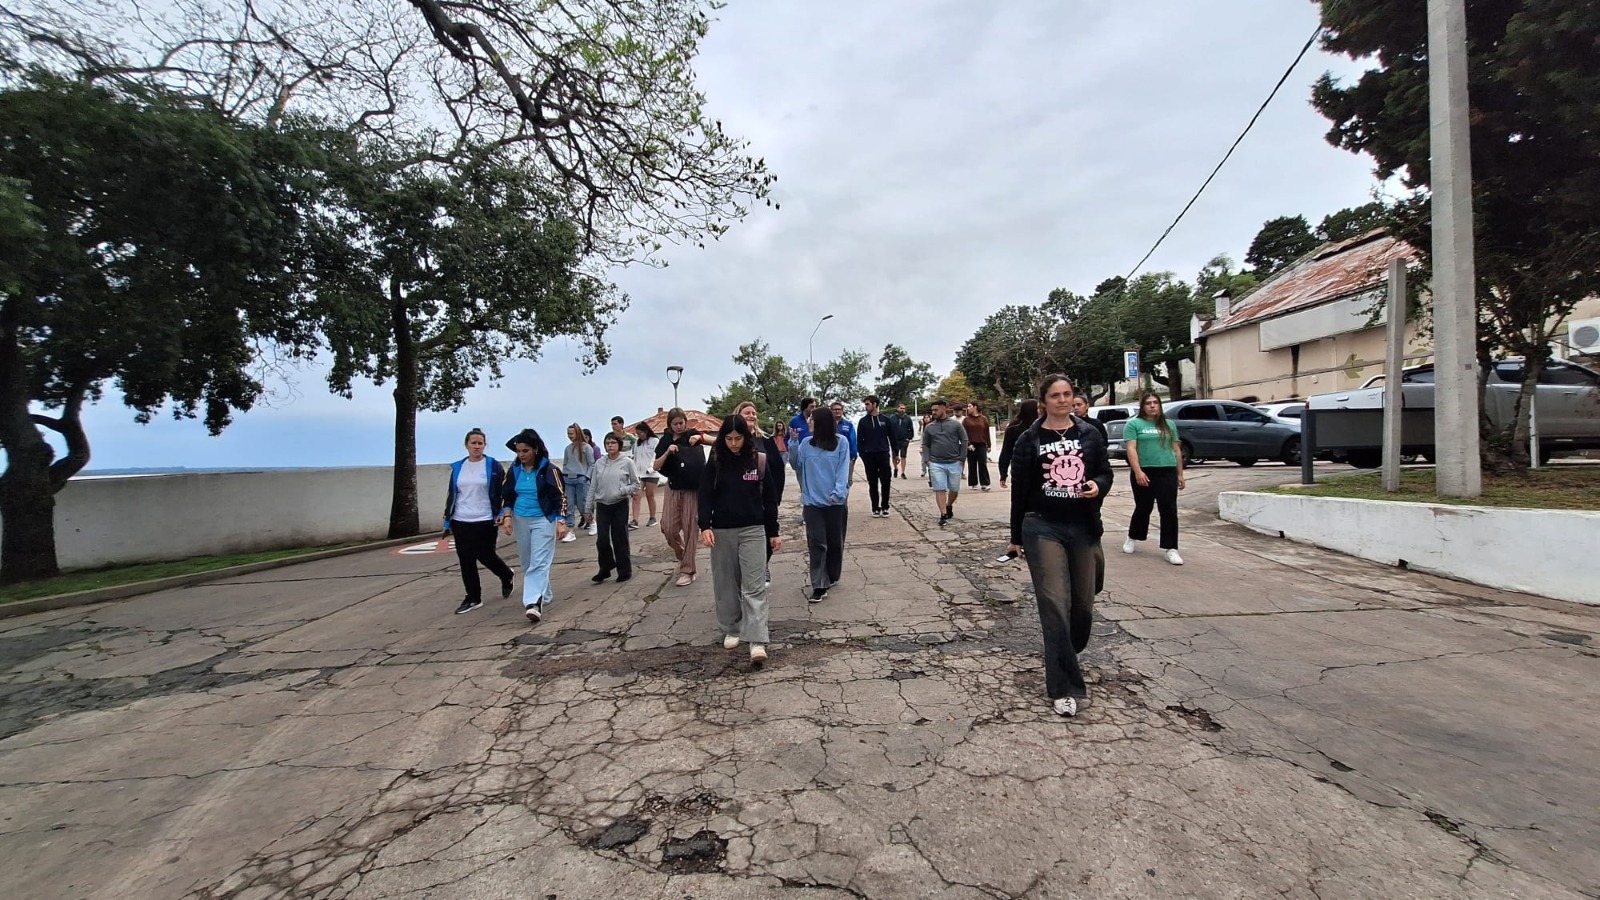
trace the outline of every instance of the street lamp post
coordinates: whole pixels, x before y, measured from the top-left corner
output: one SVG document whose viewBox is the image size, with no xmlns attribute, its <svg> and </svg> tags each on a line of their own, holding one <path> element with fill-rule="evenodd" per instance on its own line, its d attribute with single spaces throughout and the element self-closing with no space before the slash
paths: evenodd
<svg viewBox="0 0 1600 900">
<path fill-rule="evenodd" d="M 832 313 L 822 317 L 814 328 L 808 341 L 808 379 L 811 391 L 814 392 L 816 387 L 815 378 L 815 373 L 814 354 L 812 349 L 812 345 L 816 333 L 822 323 L 834 317 Z"/>
<path fill-rule="evenodd" d="M 684 369 L 682 366 L 676 365 L 667 367 L 668 378 L 674 389 L 674 400 L 673 405 L 675 409 L 679 406 L 678 399 L 678 388 Z"/>
</svg>

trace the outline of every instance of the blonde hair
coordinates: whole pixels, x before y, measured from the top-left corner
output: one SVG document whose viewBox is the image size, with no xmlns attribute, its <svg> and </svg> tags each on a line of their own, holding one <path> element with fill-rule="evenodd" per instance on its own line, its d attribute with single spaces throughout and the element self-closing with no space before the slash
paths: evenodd
<svg viewBox="0 0 1600 900">
<path fill-rule="evenodd" d="M 760 418 L 759 409 L 752 401 L 746 400 L 738 404 L 733 411 L 732 415 L 742 417 L 742 411 L 747 407 L 756 410 L 757 414 L 755 423 L 752 429 L 752 435 L 758 438 L 763 438 L 767 437 L 760 424 Z"/>
</svg>

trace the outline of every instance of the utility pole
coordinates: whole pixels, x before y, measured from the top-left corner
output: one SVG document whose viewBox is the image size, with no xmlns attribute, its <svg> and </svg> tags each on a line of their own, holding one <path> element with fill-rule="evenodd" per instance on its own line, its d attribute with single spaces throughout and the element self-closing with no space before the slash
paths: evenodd
<svg viewBox="0 0 1600 900">
<path fill-rule="evenodd" d="M 1427 0 L 1432 214 L 1432 241 L 1435 350 L 1435 433 L 1437 494 L 1471 499 L 1482 494 L 1479 424 L 1481 394 L 1476 361 L 1476 312 L 1465 0 Z M 1398 373 L 1390 373 L 1385 390 L 1398 389 Z"/>
<path fill-rule="evenodd" d="M 1382 477 L 1384 490 L 1393 493 L 1400 489 L 1400 459 L 1403 440 L 1403 421 L 1404 399 L 1401 378 L 1403 362 L 1406 319 L 1406 265 L 1403 259 L 1390 260 L 1388 269 L 1386 307 L 1386 359 L 1384 389 L 1382 438 Z"/>
</svg>

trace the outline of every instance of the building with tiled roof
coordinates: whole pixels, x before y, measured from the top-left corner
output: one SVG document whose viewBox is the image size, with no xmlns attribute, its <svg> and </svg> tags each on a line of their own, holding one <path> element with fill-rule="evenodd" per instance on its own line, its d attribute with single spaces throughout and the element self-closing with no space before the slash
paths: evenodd
<svg viewBox="0 0 1600 900">
<path fill-rule="evenodd" d="M 1384 368 L 1384 302 L 1387 264 L 1397 258 L 1414 267 L 1419 255 L 1410 245 L 1379 230 L 1344 241 L 1327 244 L 1282 270 L 1239 298 L 1218 298 L 1214 318 L 1196 323 L 1197 372 L 1200 396 L 1256 402 L 1291 399 L 1357 386 Z M 1411 362 L 1431 356 L 1431 341 L 1412 324 L 1407 327 L 1406 356 Z"/>
</svg>

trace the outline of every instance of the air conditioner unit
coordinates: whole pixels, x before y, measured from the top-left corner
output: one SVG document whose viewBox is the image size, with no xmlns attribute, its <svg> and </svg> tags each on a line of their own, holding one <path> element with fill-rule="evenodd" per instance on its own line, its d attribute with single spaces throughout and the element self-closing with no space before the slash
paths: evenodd
<svg viewBox="0 0 1600 900">
<path fill-rule="evenodd" d="M 1568 330 L 1568 343 L 1572 352 L 1587 354 L 1600 354 L 1600 318 L 1570 320 Z"/>
</svg>

